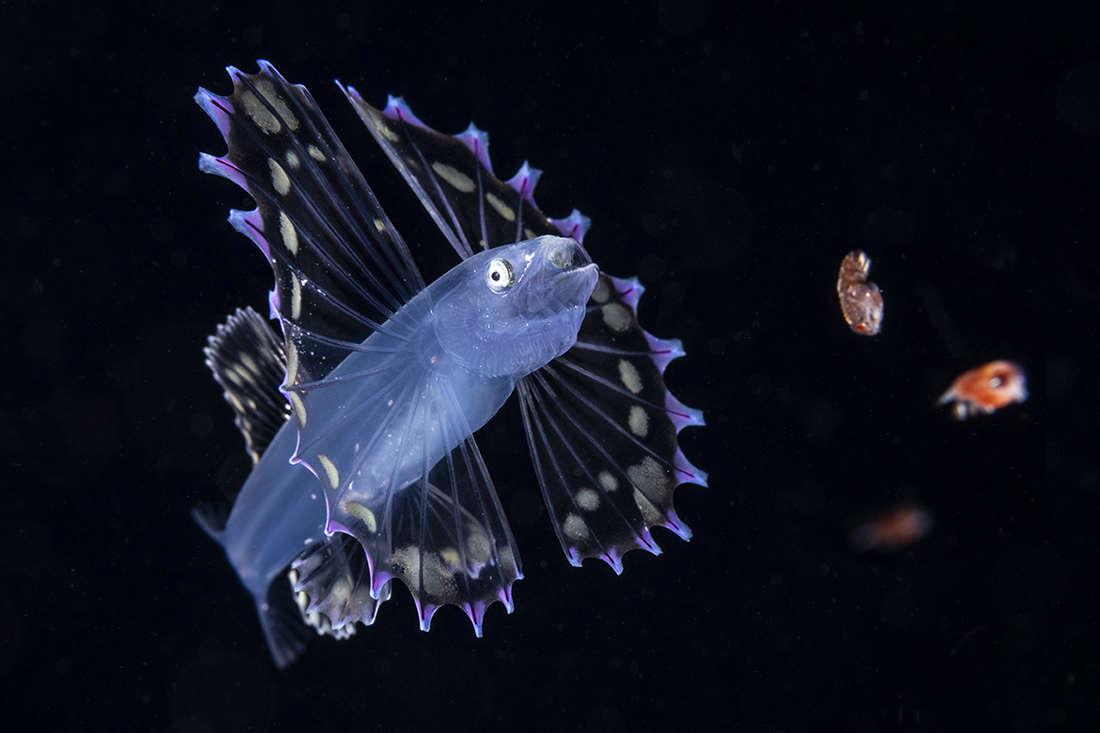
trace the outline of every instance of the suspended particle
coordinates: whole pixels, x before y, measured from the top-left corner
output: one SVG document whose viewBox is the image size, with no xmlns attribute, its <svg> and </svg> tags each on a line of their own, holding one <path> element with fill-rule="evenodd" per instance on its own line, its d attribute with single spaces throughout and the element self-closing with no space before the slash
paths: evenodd
<svg viewBox="0 0 1100 733">
<path fill-rule="evenodd" d="M 919 504 L 909 502 L 898 505 L 884 512 L 874 515 L 851 530 L 848 537 L 850 546 L 858 552 L 876 551 L 883 552 L 894 552 L 905 549 L 927 535 L 931 530 L 934 523 L 931 513 Z"/>
</svg>

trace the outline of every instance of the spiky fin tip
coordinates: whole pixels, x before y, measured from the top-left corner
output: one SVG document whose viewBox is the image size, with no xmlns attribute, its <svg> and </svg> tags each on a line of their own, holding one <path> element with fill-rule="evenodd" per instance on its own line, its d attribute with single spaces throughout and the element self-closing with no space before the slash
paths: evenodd
<svg viewBox="0 0 1100 733">
<path fill-rule="evenodd" d="M 583 244 L 583 240 L 591 225 L 591 219 L 583 214 L 577 209 L 573 209 L 569 216 L 562 219 L 558 219 L 550 218 L 549 221 L 565 236 L 571 237 L 577 241 Z"/>
<path fill-rule="evenodd" d="M 534 207 L 538 208 L 535 202 L 533 193 L 542 174 L 542 170 L 530 167 L 529 163 L 525 159 L 518 172 L 506 182 L 518 192 Z"/>
<path fill-rule="evenodd" d="M 460 141 L 468 147 L 478 160 L 486 169 L 491 174 L 495 175 L 489 155 L 489 138 L 488 133 L 477 128 L 472 121 L 465 131 L 454 137 Z"/>
</svg>

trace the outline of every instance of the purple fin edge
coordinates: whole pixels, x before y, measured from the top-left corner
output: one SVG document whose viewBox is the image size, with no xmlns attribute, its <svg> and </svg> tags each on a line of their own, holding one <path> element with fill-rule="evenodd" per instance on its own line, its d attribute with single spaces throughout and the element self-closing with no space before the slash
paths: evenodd
<svg viewBox="0 0 1100 733">
<path fill-rule="evenodd" d="M 528 161 L 524 161 L 519 170 L 507 183 L 535 208 L 538 208 L 533 195 L 534 190 L 542 174 L 543 170 L 530 167 Z"/>
<path fill-rule="evenodd" d="M 571 237 L 578 242 L 583 244 L 584 237 L 591 225 L 591 219 L 583 215 L 578 209 L 573 209 L 569 216 L 562 219 L 558 219 L 550 218 L 549 220 L 559 231 L 564 236 Z M 613 281 L 622 282 L 617 280 L 616 278 L 612 278 Z"/>
<path fill-rule="evenodd" d="M 479 129 L 471 122 L 465 131 L 453 136 L 469 148 L 482 165 L 488 170 L 490 174 L 495 175 L 489 155 L 489 138 L 488 133 Z"/>
</svg>

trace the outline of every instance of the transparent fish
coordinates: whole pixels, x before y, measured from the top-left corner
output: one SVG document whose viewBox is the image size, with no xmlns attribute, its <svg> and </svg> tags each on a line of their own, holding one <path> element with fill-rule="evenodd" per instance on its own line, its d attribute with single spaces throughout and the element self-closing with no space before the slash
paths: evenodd
<svg viewBox="0 0 1100 733">
<path fill-rule="evenodd" d="M 220 545 L 254 600 L 276 665 L 286 667 L 301 651 L 309 627 L 340 639 L 353 633 L 356 622 L 370 625 L 396 578 L 412 592 L 424 630 L 440 605 L 464 608 L 479 637 L 486 608 L 498 600 L 512 612 L 511 586 L 522 576 L 519 553 L 474 435 L 516 390 L 536 474 L 558 538 L 572 565 L 597 556 L 621 573 L 623 555 L 634 548 L 660 552 L 649 530 L 658 525 L 690 538 L 673 507 L 673 491 L 683 482 L 706 485 L 706 475 L 690 464 L 677 445 L 680 429 L 704 423 L 701 412 L 684 406 L 666 390 L 662 375 L 668 363 L 684 353 L 678 340 L 659 340 L 641 329 L 636 312 L 641 284 L 600 273 L 581 243 L 590 221 L 576 211 L 564 219 L 547 219 L 532 197 L 540 172 L 526 164 L 506 183 L 496 178 L 488 155 L 488 135 L 473 126 L 453 137 L 426 127 L 399 98 L 376 110 L 351 87 L 340 87 L 458 255 L 458 265 L 427 285 L 409 250 L 304 86 L 288 84 L 269 63 L 260 60 L 260 72 L 249 76 L 229 66 L 234 92 L 226 98 L 200 88 L 194 99 L 215 122 L 228 143 L 227 155 L 200 155 L 200 170 L 228 178 L 250 194 L 258 208 L 231 212 L 229 222 L 258 246 L 276 274 L 268 305 L 281 334 L 251 309 L 237 310 L 209 341 L 206 360 L 231 404 L 255 465 L 229 512 L 200 507 L 194 517 Z M 289 568 L 290 590 L 278 582 Z"/>
</svg>

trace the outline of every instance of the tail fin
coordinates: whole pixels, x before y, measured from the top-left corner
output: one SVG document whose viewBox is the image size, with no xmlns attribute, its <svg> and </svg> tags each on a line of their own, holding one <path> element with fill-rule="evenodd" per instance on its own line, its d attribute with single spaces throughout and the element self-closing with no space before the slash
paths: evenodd
<svg viewBox="0 0 1100 733">
<path fill-rule="evenodd" d="M 310 628 L 303 623 L 302 616 L 290 590 L 289 583 L 271 583 L 265 598 L 257 601 L 257 610 L 269 650 L 277 667 L 281 670 L 285 669 L 302 653 L 311 634 Z"/>
<path fill-rule="evenodd" d="M 193 519 L 208 536 L 224 548 L 224 530 L 228 515 L 228 509 L 224 503 L 212 504 L 203 503 L 191 508 L 190 513 Z"/>
</svg>

